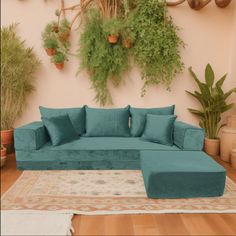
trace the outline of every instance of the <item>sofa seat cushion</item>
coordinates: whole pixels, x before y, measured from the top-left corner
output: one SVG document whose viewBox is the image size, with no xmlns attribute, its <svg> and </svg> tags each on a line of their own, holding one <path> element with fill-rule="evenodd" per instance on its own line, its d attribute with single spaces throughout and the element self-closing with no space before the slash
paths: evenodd
<svg viewBox="0 0 236 236">
<path fill-rule="evenodd" d="M 65 169 L 140 169 L 140 150 L 172 150 L 179 151 L 180 149 L 175 146 L 168 146 L 141 140 L 138 138 L 129 137 L 125 138 L 115 137 L 81 137 L 80 139 L 54 147 L 50 142 L 46 143 L 43 147 L 38 150 L 16 150 L 17 160 L 17 168 L 23 170 L 35 170 L 54 169 L 52 170 Z"/>
<path fill-rule="evenodd" d="M 199 151 L 182 151 L 178 152 L 174 151 L 142 151 L 140 155 L 141 163 L 141 167 L 143 175 L 146 191 L 149 198 L 183 198 L 206 197 L 210 197 L 221 196 L 224 192 L 226 173 L 224 168 L 217 163 L 210 157 L 203 152 Z"/>
</svg>

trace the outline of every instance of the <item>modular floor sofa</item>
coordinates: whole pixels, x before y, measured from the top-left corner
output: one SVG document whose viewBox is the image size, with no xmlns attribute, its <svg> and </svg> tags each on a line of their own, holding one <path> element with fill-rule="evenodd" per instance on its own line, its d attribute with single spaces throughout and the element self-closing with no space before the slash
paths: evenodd
<svg viewBox="0 0 236 236">
<path fill-rule="evenodd" d="M 173 119 L 174 106 L 163 108 L 144 109 L 138 108 L 133 108 L 129 106 L 123 109 L 97 109 L 85 107 L 80 108 L 80 116 L 75 116 L 75 109 L 52 109 L 40 107 L 41 116 L 52 118 L 66 113 L 69 117 L 73 126 L 79 132 L 79 138 L 68 141 L 59 145 L 53 145 L 51 136 L 48 128 L 44 121 L 34 122 L 15 129 L 14 134 L 17 168 L 21 170 L 68 170 L 77 169 L 81 170 L 114 169 L 141 169 L 143 173 L 145 186 L 149 197 L 154 198 L 200 197 L 203 196 L 219 196 L 223 194 L 225 182 L 225 170 L 202 151 L 204 138 L 204 131 L 200 128 L 178 121 L 173 120 L 173 126 L 170 131 L 171 145 L 167 145 L 142 138 L 143 129 L 147 128 L 148 122 L 145 117 L 149 114 L 155 115 L 163 120 L 165 116 L 171 116 Z M 154 129 L 162 130 L 165 122 L 162 121 L 158 129 L 155 125 L 150 128 L 149 133 L 159 133 Z M 157 119 L 153 115 L 148 118 Z M 81 126 L 78 126 L 79 123 L 85 123 Z M 110 129 L 106 131 L 108 125 Z M 121 110 L 122 115 L 118 114 Z"/>
</svg>

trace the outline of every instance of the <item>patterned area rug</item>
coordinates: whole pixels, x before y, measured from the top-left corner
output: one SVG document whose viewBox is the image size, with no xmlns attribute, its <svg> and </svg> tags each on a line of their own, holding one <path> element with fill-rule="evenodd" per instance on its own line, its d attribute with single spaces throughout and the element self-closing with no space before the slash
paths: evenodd
<svg viewBox="0 0 236 236">
<path fill-rule="evenodd" d="M 236 184 L 227 177 L 225 194 L 221 197 L 182 199 L 148 199 L 145 190 L 141 171 L 125 170 L 120 170 L 88 171 L 84 171 L 25 171 L 13 186 L 2 196 L 2 210 L 47 211 L 59 211 L 77 214 L 95 215 L 104 214 L 124 214 L 147 213 L 236 213 Z"/>
</svg>

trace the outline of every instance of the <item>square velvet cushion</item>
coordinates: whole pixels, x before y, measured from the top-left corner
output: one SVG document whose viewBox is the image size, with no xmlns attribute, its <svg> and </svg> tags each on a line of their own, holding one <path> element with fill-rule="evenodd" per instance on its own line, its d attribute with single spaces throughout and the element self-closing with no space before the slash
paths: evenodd
<svg viewBox="0 0 236 236">
<path fill-rule="evenodd" d="M 130 108 L 131 120 L 131 135 L 135 137 L 140 137 L 143 133 L 145 125 L 146 120 L 146 116 L 147 114 L 160 115 L 173 115 L 174 113 L 175 105 L 172 105 L 172 106 L 157 108 L 136 108 L 132 107 Z"/>
<path fill-rule="evenodd" d="M 68 115 L 60 115 L 62 116 L 58 116 L 49 118 L 42 117 L 42 121 L 48 132 L 53 146 L 57 146 L 57 145 L 65 143 L 76 139 L 80 137 L 79 136 L 76 132 L 74 128 Z"/>
<path fill-rule="evenodd" d="M 84 136 L 90 136 L 97 137 L 101 136 L 106 137 L 104 136 L 113 137 L 126 137 L 130 136 L 129 121 L 129 106 L 125 107 L 126 108 L 114 109 L 104 109 L 90 108 L 86 106 L 86 135 Z"/>
<path fill-rule="evenodd" d="M 40 106 L 39 109 L 40 109 L 41 117 L 48 118 L 49 118 L 62 115 L 68 115 L 75 130 L 76 130 L 77 134 L 82 135 L 84 132 L 85 134 L 85 109 L 84 107 L 78 108 L 48 108 Z"/>
<path fill-rule="evenodd" d="M 146 119 L 146 123 L 143 135 L 142 134 L 142 139 L 147 140 L 153 142 L 155 142 L 166 145 L 173 145 L 173 137 L 174 123 L 176 119 L 176 115 L 157 115 L 147 114 Z"/>
</svg>

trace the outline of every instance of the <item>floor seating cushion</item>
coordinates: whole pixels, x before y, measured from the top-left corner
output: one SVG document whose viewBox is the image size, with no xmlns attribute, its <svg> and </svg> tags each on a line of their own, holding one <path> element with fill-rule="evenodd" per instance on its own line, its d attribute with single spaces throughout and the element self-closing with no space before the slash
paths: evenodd
<svg viewBox="0 0 236 236">
<path fill-rule="evenodd" d="M 141 168 L 143 175 L 146 191 L 149 198 L 184 198 L 207 197 L 221 196 L 223 194 L 224 190 L 226 175 L 225 169 L 222 167 L 211 158 L 203 152 L 195 151 L 183 151 L 179 152 L 173 151 L 141 151 L 140 157 L 141 159 Z"/>
</svg>

